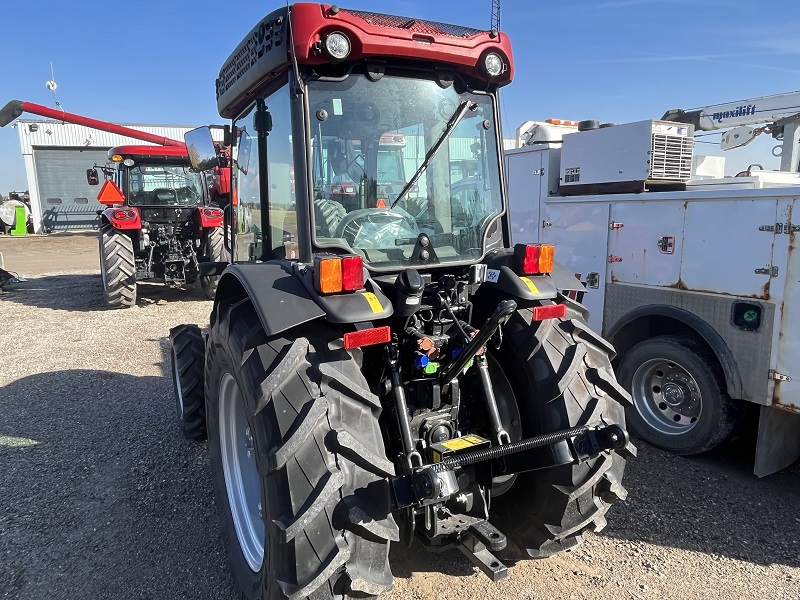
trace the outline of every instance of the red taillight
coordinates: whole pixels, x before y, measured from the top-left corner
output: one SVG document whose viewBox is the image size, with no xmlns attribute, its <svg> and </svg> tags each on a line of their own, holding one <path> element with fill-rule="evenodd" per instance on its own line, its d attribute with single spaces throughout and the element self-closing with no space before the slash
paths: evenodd
<svg viewBox="0 0 800 600">
<path fill-rule="evenodd" d="M 344 336 L 344 348 L 348 350 L 360 347 L 384 343 L 388 343 L 391 338 L 390 326 L 385 326 L 346 333 Z"/>
<path fill-rule="evenodd" d="M 113 213 L 115 219 L 122 220 L 129 220 L 136 219 L 137 215 L 136 211 L 132 210 L 118 210 Z"/>
<path fill-rule="evenodd" d="M 551 305 L 539 306 L 533 308 L 533 321 L 539 321 L 556 318 L 564 318 L 566 315 L 566 305 L 562 304 L 555 304 Z"/>
<path fill-rule="evenodd" d="M 362 289 L 364 285 L 363 261 L 361 257 L 357 256 L 347 256 L 342 258 L 342 289 L 345 291 L 354 291 Z"/>
<path fill-rule="evenodd" d="M 340 195 L 345 194 L 355 194 L 356 192 L 355 186 L 351 185 L 331 185 L 331 193 Z"/>
<path fill-rule="evenodd" d="M 203 208 L 202 211 L 203 215 L 208 218 L 223 218 L 223 210 L 216 208 Z"/>
<path fill-rule="evenodd" d="M 520 245 L 515 246 L 515 253 L 521 261 L 521 267 L 523 274 L 529 275 L 538 274 L 546 274 L 552 272 L 553 268 L 555 247 L 550 244 L 536 244 Z"/>
</svg>

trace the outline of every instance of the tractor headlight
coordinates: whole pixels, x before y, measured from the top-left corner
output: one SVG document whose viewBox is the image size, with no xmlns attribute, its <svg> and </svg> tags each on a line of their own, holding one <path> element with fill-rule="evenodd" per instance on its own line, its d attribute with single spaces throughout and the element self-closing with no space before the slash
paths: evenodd
<svg viewBox="0 0 800 600">
<path fill-rule="evenodd" d="M 493 78 L 499 76 L 505 70 L 505 66 L 501 57 L 501 56 L 495 53 L 491 52 L 484 57 L 483 66 L 484 71 L 488 76 Z"/>
<path fill-rule="evenodd" d="M 328 35 L 325 40 L 324 45 L 325 50 L 328 57 L 331 62 L 340 62 L 347 58 L 351 50 L 351 45 L 349 39 L 343 33 L 335 32 Z"/>
</svg>

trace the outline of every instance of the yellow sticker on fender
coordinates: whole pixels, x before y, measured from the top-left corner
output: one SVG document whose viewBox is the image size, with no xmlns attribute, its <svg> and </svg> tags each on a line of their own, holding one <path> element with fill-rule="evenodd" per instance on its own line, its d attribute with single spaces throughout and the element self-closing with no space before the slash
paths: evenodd
<svg viewBox="0 0 800 600">
<path fill-rule="evenodd" d="M 379 313 L 383 311 L 383 308 L 380 301 L 374 293 L 370 292 L 362 292 L 362 294 L 366 299 L 372 309 L 373 313 Z"/>
<path fill-rule="evenodd" d="M 521 277 L 521 280 L 525 283 L 532 293 L 537 294 L 540 292 L 532 280 L 526 277 Z"/>
</svg>

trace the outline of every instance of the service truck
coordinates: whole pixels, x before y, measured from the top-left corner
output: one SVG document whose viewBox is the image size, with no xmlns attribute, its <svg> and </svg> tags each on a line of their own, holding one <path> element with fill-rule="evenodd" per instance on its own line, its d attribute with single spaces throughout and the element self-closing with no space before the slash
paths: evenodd
<svg viewBox="0 0 800 600">
<path fill-rule="evenodd" d="M 614 344 L 617 374 L 634 399 L 627 416 L 631 429 L 647 441 L 681 455 L 707 452 L 735 435 L 747 420 L 759 420 L 754 473 L 762 477 L 788 465 L 800 456 L 800 257 L 796 249 L 800 220 L 799 139 L 800 93 L 790 93 L 707 107 L 693 111 L 669 110 L 661 119 L 618 125 L 594 123 L 526 122 L 516 133 L 523 146 L 505 153 L 514 242 L 552 244 L 585 290 L 576 294 L 590 311 L 589 323 Z M 693 134 L 723 129 L 722 149 L 744 146 L 760 135 L 771 135 L 780 141 L 772 153 L 781 158 L 779 172 L 754 165 L 732 177 L 724 177 L 724 158 L 695 156 Z"/>
</svg>

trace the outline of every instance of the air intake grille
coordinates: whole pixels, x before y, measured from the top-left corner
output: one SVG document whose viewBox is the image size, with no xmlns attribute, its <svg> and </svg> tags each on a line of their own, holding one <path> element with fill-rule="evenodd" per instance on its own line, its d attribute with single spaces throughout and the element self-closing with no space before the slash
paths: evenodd
<svg viewBox="0 0 800 600">
<path fill-rule="evenodd" d="M 249 37 L 239 50 L 224 64 L 216 81 L 216 95 L 218 99 L 238 81 L 245 76 L 251 68 L 265 56 L 270 54 L 274 50 L 278 52 L 285 43 L 285 20 L 283 16 L 273 19 L 268 16 L 251 32 Z M 285 57 L 286 50 L 284 48 L 282 56 L 277 56 L 277 62 L 281 62 Z"/>
<path fill-rule="evenodd" d="M 464 38 L 468 38 L 483 32 L 480 30 L 448 24 L 411 18 L 388 15 L 371 12 L 343 9 L 343 11 L 361 18 L 372 25 L 405 30 L 418 33 Z"/>
<path fill-rule="evenodd" d="M 673 136 L 653 133 L 651 147 L 650 178 L 656 180 L 687 181 L 691 176 L 692 157 L 694 141 L 692 137 L 682 136 Z"/>
</svg>

